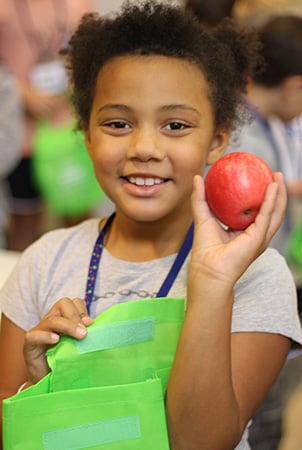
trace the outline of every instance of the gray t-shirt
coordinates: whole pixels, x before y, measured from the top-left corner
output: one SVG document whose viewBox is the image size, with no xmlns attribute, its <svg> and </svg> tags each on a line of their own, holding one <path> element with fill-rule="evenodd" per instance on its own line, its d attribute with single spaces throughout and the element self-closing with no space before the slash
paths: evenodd
<svg viewBox="0 0 302 450">
<path fill-rule="evenodd" d="M 90 219 L 75 227 L 51 231 L 38 240 L 23 253 L 15 269 L 0 292 L 0 308 L 6 316 L 24 330 L 28 330 L 37 324 L 56 301 L 63 297 L 77 297 L 84 298 L 89 263 L 94 244 L 98 234 L 99 219 Z M 295 285 L 284 258 L 274 249 L 267 249 L 249 268 L 236 284 L 233 312 L 232 331 L 260 331 L 280 333 L 302 343 L 301 327 L 297 313 L 297 305 Z M 141 263 L 131 262 L 116 259 L 104 248 L 96 281 L 95 292 L 90 313 L 94 317 L 115 303 L 155 297 L 176 255 Z M 185 297 L 189 256 L 170 290 L 169 297 Z"/>
<path fill-rule="evenodd" d="M 63 297 L 77 297 L 84 298 L 89 263 L 94 244 L 98 234 L 99 219 L 90 219 L 73 228 L 50 231 L 26 250 L 21 257 L 15 269 L 0 292 L 0 309 L 12 321 L 24 330 L 28 330 L 37 324 L 55 302 Z M 236 284 L 232 323 L 232 332 L 262 331 L 282 334 L 302 345 L 302 333 L 297 311 L 296 293 L 294 281 L 283 257 L 275 249 L 268 249 L 253 263 Z M 94 317 L 115 303 L 155 297 L 175 257 L 171 255 L 163 258 L 141 263 L 129 262 L 116 259 L 104 249 L 96 281 L 95 293 L 90 314 Z M 189 261 L 188 257 L 170 291 L 169 297 L 185 297 L 187 274 Z M 245 434 L 236 450 L 249 450 Z"/>
</svg>

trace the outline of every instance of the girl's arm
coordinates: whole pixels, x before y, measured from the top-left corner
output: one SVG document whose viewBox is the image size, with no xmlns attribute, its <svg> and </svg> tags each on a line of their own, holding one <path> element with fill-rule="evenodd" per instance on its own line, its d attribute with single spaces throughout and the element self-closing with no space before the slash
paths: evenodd
<svg viewBox="0 0 302 450">
<path fill-rule="evenodd" d="M 25 332 L 8 319 L 7 317 L 2 314 L 0 330 L 0 390 L 1 412 L 1 430 L 0 449 L 2 450 L 2 400 L 16 394 L 18 389 L 28 377 L 25 362 L 23 356 L 23 347 Z"/>
<path fill-rule="evenodd" d="M 286 202 L 285 188 L 281 175 L 277 174 L 275 180 L 269 187 L 260 212 L 256 218 L 256 222 L 243 232 L 227 232 L 218 225 L 211 215 L 205 202 L 203 185 L 200 177 L 196 177 L 193 200 L 195 231 L 188 282 L 187 310 L 167 390 L 166 407 L 171 450 L 232 450 L 236 447 L 249 420 L 265 396 L 278 374 L 285 360 L 290 344 L 288 338 L 268 333 L 231 333 L 231 323 L 235 283 L 255 259 L 264 251 L 280 224 L 284 213 Z"/>
</svg>

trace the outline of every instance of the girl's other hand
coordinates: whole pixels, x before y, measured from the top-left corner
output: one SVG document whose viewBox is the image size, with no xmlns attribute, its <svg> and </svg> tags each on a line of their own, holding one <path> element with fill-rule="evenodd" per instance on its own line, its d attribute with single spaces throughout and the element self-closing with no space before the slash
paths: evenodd
<svg viewBox="0 0 302 450">
<path fill-rule="evenodd" d="M 87 334 L 86 327 L 92 323 L 93 319 L 89 317 L 84 301 L 79 298 L 69 299 L 71 298 L 62 298 L 50 309 L 49 313 L 42 318 L 38 325 L 27 332 L 25 336 L 23 351 L 26 364 L 28 369 L 29 377 L 29 381 L 34 384 L 42 378 L 49 372 L 49 368 L 47 364 L 45 353 L 48 348 L 58 342 L 61 335 L 66 334 L 78 339 L 83 339 Z"/>
</svg>

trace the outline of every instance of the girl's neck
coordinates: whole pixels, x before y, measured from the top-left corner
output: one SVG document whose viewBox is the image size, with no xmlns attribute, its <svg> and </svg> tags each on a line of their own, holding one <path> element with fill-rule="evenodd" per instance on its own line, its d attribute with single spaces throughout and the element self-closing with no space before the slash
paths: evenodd
<svg viewBox="0 0 302 450">
<path fill-rule="evenodd" d="M 105 248 L 115 257 L 124 260 L 135 262 L 141 262 L 159 258 L 178 252 L 184 240 L 188 230 L 192 222 L 192 218 L 190 214 L 180 220 L 171 220 L 167 219 L 155 222 L 135 222 L 121 214 L 117 213 L 105 238 Z"/>
</svg>

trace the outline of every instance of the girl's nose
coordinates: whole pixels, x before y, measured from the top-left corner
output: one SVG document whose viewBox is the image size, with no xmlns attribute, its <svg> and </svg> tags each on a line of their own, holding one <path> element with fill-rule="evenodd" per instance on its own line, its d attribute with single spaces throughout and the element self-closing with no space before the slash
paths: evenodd
<svg viewBox="0 0 302 450">
<path fill-rule="evenodd" d="M 160 160 L 164 158 L 164 154 L 161 144 L 160 146 L 161 140 L 156 131 L 141 129 L 142 130 L 137 130 L 133 133 L 131 141 L 129 146 L 128 153 L 129 158 L 134 158 L 145 162 L 152 159 Z"/>
</svg>

